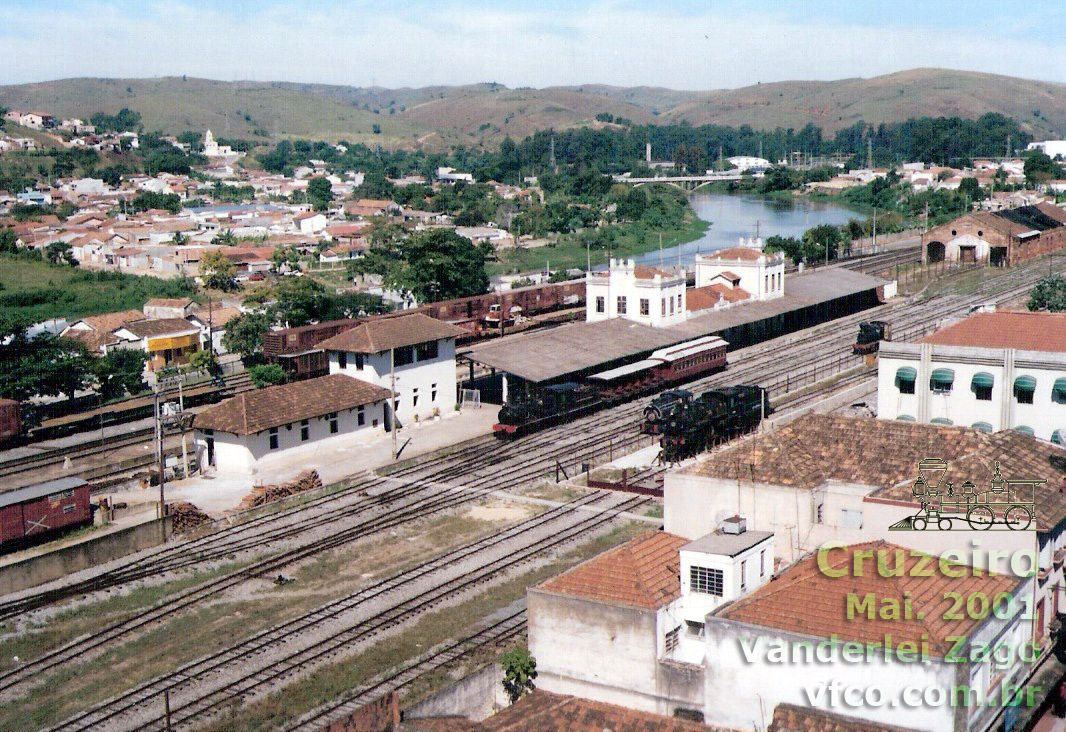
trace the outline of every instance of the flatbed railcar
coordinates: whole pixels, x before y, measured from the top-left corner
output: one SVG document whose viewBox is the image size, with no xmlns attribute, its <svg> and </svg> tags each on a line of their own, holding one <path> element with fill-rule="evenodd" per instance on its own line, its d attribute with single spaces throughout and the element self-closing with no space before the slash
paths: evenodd
<svg viewBox="0 0 1066 732">
<path fill-rule="evenodd" d="M 68 477 L 0 493 L 0 553 L 4 553 L 55 538 L 67 532 L 92 523 L 94 508 L 90 501 L 89 484 L 80 478 Z"/>
<path fill-rule="evenodd" d="M 492 428 L 499 439 L 508 439 L 588 414 L 601 408 L 618 404 L 692 378 L 726 368 L 728 343 L 717 336 L 705 336 L 687 342 L 656 350 L 646 359 L 589 375 L 583 381 L 547 386 L 528 398 L 523 394 L 509 398 L 500 410 L 497 423 Z"/>
</svg>

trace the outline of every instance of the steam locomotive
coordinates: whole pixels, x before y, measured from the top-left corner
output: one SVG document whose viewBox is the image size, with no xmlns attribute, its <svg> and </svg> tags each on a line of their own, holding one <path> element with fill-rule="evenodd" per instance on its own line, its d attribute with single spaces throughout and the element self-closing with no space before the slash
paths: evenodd
<svg viewBox="0 0 1066 732">
<path fill-rule="evenodd" d="M 656 350 L 646 359 L 590 375 L 580 382 L 568 382 L 539 388 L 531 394 L 516 393 L 509 397 L 498 413 L 498 422 L 494 426 L 494 434 L 501 439 L 510 439 L 546 426 L 571 420 L 602 408 L 654 392 L 666 386 L 726 368 L 728 342 L 715 336 L 705 336 L 684 343 Z"/>
<path fill-rule="evenodd" d="M 881 340 L 891 341 L 891 326 L 885 321 L 874 320 L 860 322 L 858 336 L 852 350 L 854 355 L 867 355 L 875 353 L 879 350 L 879 344 Z"/>
<path fill-rule="evenodd" d="M 645 410 L 641 431 L 647 434 L 660 434 L 661 458 L 662 462 L 677 462 L 701 452 L 711 445 L 726 441 L 755 428 L 762 418 L 772 413 L 768 391 L 757 385 L 740 385 L 709 390 L 696 398 L 688 390 L 672 390 L 659 395 Z"/>
</svg>

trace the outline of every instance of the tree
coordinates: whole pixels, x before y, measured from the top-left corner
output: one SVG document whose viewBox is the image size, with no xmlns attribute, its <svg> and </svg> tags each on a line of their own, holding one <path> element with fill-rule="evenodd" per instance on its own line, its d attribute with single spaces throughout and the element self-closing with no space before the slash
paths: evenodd
<svg viewBox="0 0 1066 732">
<path fill-rule="evenodd" d="M 188 359 L 188 363 L 190 368 L 196 371 L 206 373 L 210 371 L 214 358 L 214 353 L 209 347 L 201 350 L 193 352 Z"/>
<path fill-rule="evenodd" d="M 92 359 L 84 345 L 74 340 L 43 333 L 31 338 L 26 335 L 27 322 L 16 316 L 0 315 L 0 397 L 9 398 L 22 402 L 32 398 L 64 395 L 70 397 L 77 391 L 89 388 L 94 382 Z"/>
<path fill-rule="evenodd" d="M 230 229 L 224 229 L 212 239 L 211 243 L 215 245 L 226 246 L 234 246 L 237 242 L 236 237 Z"/>
<path fill-rule="evenodd" d="M 204 253 L 199 264 L 199 272 L 205 287 L 226 291 L 232 291 L 238 289 L 238 284 L 236 278 L 236 265 L 219 250 L 212 250 Z"/>
<path fill-rule="evenodd" d="M 148 355 L 140 350 L 126 349 L 116 349 L 108 352 L 105 356 L 94 360 L 93 370 L 97 383 L 97 391 L 105 401 L 131 394 L 136 394 L 144 389 L 144 367 Z"/>
<path fill-rule="evenodd" d="M 100 132 L 119 132 L 135 130 L 141 124 L 141 114 L 124 107 L 116 115 L 110 115 L 100 112 L 96 113 L 91 116 L 90 121 L 96 128 Z"/>
<path fill-rule="evenodd" d="M 131 202 L 134 212 L 141 212 L 153 209 L 164 209 L 171 213 L 176 214 L 180 212 L 182 205 L 180 197 L 176 194 L 166 194 L 149 191 L 140 191 Z"/>
<path fill-rule="evenodd" d="M 15 253 L 18 248 L 17 243 L 18 237 L 14 230 L 10 228 L 0 229 L 0 253 Z"/>
<path fill-rule="evenodd" d="M 1047 155 L 1040 151 L 1032 151 L 1027 156 L 1024 165 L 1024 172 L 1027 182 L 1032 185 L 1042 183 L 1048 180 L 1061 177 L 1063 173 L 1062 167 L 1058 165 Z"/>
<path fill-rule="evenodd" d="M 292 327 L 304 325 L 314 320 L 323 320 L 330 307 L 330 298 L 324 286 L 308 277 L 283 277 L 278 282 L 275 288 L 276 303 L 272 306 L 270 313 L 274 322 Z"/>
<path fill-rule="evenodd" d="M 537 676 L 536 661 L 526 647 L 516 647 L 500 655 L 500 662 L 504 672 L 503 686 L 512 704 L 516 702 L 525 694 L 536 689 L 534 681 Z"/>
<path fill-rule="evenodd" d="M 371 170 L 366 173 L 362 183 L 353 190 L 352 198 L 356 200 L 366 198 L 392 200 L 396 190 L 395 185 L 387 178 L 382 170 Z"/>
<path fill-rule="evenodd" d="M 252 359 L 261 349 L 262 341 L 262 335 L 270 329 L 271 319 L 267 314 L 259 312 L 241 313 L 228 321 L 221 341 L 227 351 L 240 354 L 245 361 Z"/>
<path fill-rule="evenodd" d="M 1060 274 L 1040 279 L 1031 291 L 1027 307 L 1031 311 L 1042 311 L 1061 312 L 1066 311 L 1066 279 Z"/>
<path fill-rule="evenodd" d="M 322 176 L 313 178 L 308 182 L 307 191 L 308 198 L 316 211 L 322 211 L 327 210 L 332 200 L 332 184 L 328 179 Z"/>
<path fill-rule="evenodd" d="M 258 389 L 285 383 L 286 377 L 284 370 L 278 364 L 262 364 L 253 366 L 247 371 L 254 386 Z"/>
<path fill-rule="evenodd" d="M 365 257 L 359 261 L 361 272 L 381 275 L 386 287 L 412 295 L 420 304 L 479 294 L 487 291 L 490 282 L 485 270 L 485 258 L 492 249 L 488 243 L 476 246 L 468 239 L 450 230 L 434 229 L 414 233 L 403 241 L 379 241 L 372 244 Z"/>
<path fill-rule="evenodd" d="M 71 245 L 69 243 L 57 240 L 49 243 L 44 250 L 44 256 L 50 263 L 57 264 L 66 264 L 72 266 L 76 266 L 80 263 L 74 258 Z"/>
</svg>

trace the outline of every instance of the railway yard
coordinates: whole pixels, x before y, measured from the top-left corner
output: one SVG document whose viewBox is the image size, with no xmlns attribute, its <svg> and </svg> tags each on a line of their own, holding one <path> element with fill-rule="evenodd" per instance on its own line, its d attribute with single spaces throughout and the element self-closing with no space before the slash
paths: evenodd
<svg viewBox="0 0 1066 732">
<path fill-rule="evenodd" d="M 413 701 L 523 636 L 525 588 L 660 523 L 661 502 L 653 496 L 586 488 L 582 470 L 640 451 L 654 456 L 653 439 L 637 431 L 646 400 L 639 398 L 505 443 L 487 435 L 373 472 L 363 469 L 313 495 L 232 514 L 159 546 L 0 599 L 0 728 L 68 730 L 194 728 L 316 729 L 395 688 Z M 1010 269 L 951 274 L 913 298 L 903 298 L 811 328 L 729 352 L 729 369 L 685 384 L 692 391 L 733 384 L 759 384 L 770 391 L 776 424 L 806 410 L 845 408 L 874 390 L 874 369 L 850 351 L 859 321 L 875 318 L 891 322 L 895 340 L 913 340 L 934 329 L 942 319 L 964 315 L 976 304 L 1016 302 L 1049 267 L 1042 258 Z M 101 445 L 86 443 L 0 463 L 0 476 L 54 469 L 68 459 L 88 457 Z M 849 262 L 846 267 L 881 272 L 913 262 L 918 250 L 903 249 Z M 628 476 L 633 483 L 656 485 L 668 467 L 648 458 Z M 109 450 L 146 444 L 152 435 L 136 429 L 104 446 Z M 128 465 L 101 466 L 98 480 L 129 472 Z"/>
</svg>

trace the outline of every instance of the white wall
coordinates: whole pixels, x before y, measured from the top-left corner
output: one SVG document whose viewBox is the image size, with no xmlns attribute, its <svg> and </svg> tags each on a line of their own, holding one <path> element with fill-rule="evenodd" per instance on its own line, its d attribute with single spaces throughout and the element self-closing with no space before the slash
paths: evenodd
<svg viewBox="0 0 1066 732">
<path fill-rule="evenodd" d="M 716 259 L 713 254 L 696 256 L 696 287 L 708 286 L 716 276 L 724 272 L 731 272 L 740 278 L 739 287 L 745 290 L 756 300 L 768 300 L 784 296 L 784 257 L 775 253 L 765 253 L 763 261 Z"/>
<path fill-rule="evenodd" d="M 260 460 L 265 457 L 284 454 L 297 448 L 324 447 L 356 434 L 371 435 L 383 431 L 385 402 L 371 404 L 337 412 L 338 433 L 330 433 L 330 422 L 325 415 L 308 419 L 308 440 L 301 440 L 301 425 L 300 421 L 280 426 L 277 431 L 278 449 L 270 449 L 270 430 L 248 435 L 238 435 L 217 431 L 213 432 L 216 468 L 221 472 L 256 473 Z M 194 432 L 195 445 L 202 464 L 206 466 L 208 433 L 197 428 Z M 358 424 L 360 412 L 363 416 L 363 425 Z"/>
<path fill-rule="evenodd" d="M 686 281 L 683 276 L 665 277 L 658 275 L 651 279 L 636 278 L 634 271 L 636 266 L 633 260 L 611 260 L 609 273 L 590 273 L 586 275 L 586 321 L 597 321 L 620 317 L 655 327 L 671 325 L 683 322 L 686 318 Z M 618 297 L 626 297 L 626 312 L 619 311 Z M 641 300 L 647 300 L 648 308 L 647 316 L 641 313 Z M 603 311 L 598 311 L 598 298 L 603 298 Z"/>
<path fill-rule="evenodd" d="M 438 340 L 438 358 L 415 362 L 395 368 L 395 388 L 398 402 L 397 415 L 402 425 L 408 425 L 416 415 L 422 420 L 432 416 L 435 408 L 442 414 L 453 410 L 457 401 L 457 376 L 455 358 L 455 339 L 449 338 Z M 340 368 L 340 351 L 329 351 L 329 373 L 340 373 L 387 388 L 393 388 L 390 376 L 390 351 L 366 355 L 363 361 L 363 368 L 359 370 L 357 354 L 348 353 L 346 368 Z"/>
</svg>

